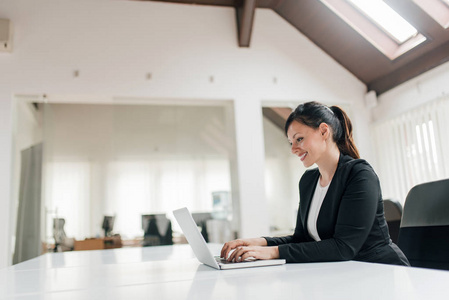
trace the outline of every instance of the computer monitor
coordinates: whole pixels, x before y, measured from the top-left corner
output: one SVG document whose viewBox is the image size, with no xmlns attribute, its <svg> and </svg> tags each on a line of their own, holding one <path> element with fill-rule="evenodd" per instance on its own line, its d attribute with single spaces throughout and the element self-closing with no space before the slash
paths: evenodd
<svg viewBox="0 0 449 300">
<path fill-rule="evenodd" d="M 105 234 L 105 238 L 106 237 L 110 236 L 113 229 L 115 218 L 115 216 L 104 216 L 102 228 L 103 228 Z"/>
</svg>

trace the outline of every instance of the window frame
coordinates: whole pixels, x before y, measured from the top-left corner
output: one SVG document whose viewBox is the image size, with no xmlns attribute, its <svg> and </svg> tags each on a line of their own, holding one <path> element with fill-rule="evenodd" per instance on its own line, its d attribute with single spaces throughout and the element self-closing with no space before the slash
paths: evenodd
<svg viewBox="0 0 449 300">
<path fill-rule="evenodd" d="M 415 48 L 427 40 L 427 37 L 418 31 L 418 32 L 415 36 L 400 44 L 383 29 L 373 22 L 371 18 L 368 17 L 348 1 L 344 0 L 319 0 L 363 37 L 373 46 L 390 60 L 393 61 L 409 51 Z"/>
</svg>

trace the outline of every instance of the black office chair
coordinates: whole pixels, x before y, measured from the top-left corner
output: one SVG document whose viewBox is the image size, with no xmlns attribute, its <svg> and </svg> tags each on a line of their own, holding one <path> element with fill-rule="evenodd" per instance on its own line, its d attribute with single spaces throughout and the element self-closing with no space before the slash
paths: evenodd
<svg viewBox="0 0 449 300">
<path fill-rule="evenodd" d="M 212 219 L 212 214 L 209 212 L 193 212 L 192 215 L 193 218 L 198 227 L 202 228 L 201 229 L 201 233 L 206 242 L 209 242 L 208 232 L 207 225 L 207 221 Z"/>
<path fill-rule="evenodd" d="M 142 227 L 144 231 L 144 235 L 143 246 L 171 245 L 173 244 L 173 240 L 172 229 L 171 221 L 164 215 L 159 214 L 157 215 L 142 215 Z"/>
<path fill-rule="evenodd" d="M 405 202 L 399 236 L 398 245 L 407 257 L 412 266 L 419 267 L 449 270 L 449 179 L 420 184 L 411 189 L 408 194 Z"/>
<path fill-rule="evenodd" d="M 393 242 L 397 244 L 398 240 L 399 233 L 402 214 L 402 206 L 397 200 L 391 199 L 384 199 L 383 204 L 384 202 L 384 211 L 386 220 L 388 225 L 390 237 Z"/>
</svg>

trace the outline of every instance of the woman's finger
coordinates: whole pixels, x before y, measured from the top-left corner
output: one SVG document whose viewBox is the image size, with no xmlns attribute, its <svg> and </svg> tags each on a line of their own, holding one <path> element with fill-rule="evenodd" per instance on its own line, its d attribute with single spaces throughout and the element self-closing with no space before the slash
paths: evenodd
<svg viewBox="0 0 449 300">
<path fill-rule="evenodd" d="M 259 253 L 256 251 L 248 251 L 241 256 L 241 261 L 243 261 L 250 260 L 248 261 L 254 260 L 261 259 Z"/>
<path fill-rule="evenodd" d="M 226 243 L 224 245 L 221 252 L 221 257 L 226 259 L 231 251 L 239 245 L 241 243 L 237 240 L 233 240 Z"/>
<path fill-rule="evenodd" d="M 239 256 L 240 251 L 241 253 L 241 248 L 240 246 L 236 248 L 235 249 L 229 256 L 227 260 L 230 261 L 237 261 L 237 260 Z"/>
<path fill-rule="evenodd" d="M 238 247 L 231 256 L 232 256 L 230 261 L 234 260 L 236 262 L 241 262 L 245 259 L 243 257 L 245 254 L 246 253 L 252 249 L 249 247 Z"/>
</svg>

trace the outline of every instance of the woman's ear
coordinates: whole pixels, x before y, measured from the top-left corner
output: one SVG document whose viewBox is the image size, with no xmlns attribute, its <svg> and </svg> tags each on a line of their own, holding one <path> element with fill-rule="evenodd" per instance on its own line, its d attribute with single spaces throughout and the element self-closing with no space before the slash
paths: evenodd
<svg viewBox="0 0 449 300">
<path fill-rule="evenodd" d="M 329 128 L 328 124 L 325 123 L 321 123 L 319 126 L 319 130 L 322 136 L 325 136 L 323 137 L 327 138 L 329 132 Z"/>
</svg>

